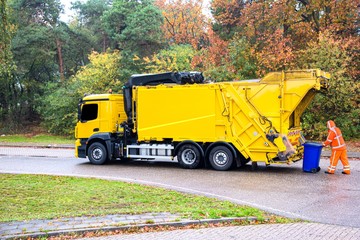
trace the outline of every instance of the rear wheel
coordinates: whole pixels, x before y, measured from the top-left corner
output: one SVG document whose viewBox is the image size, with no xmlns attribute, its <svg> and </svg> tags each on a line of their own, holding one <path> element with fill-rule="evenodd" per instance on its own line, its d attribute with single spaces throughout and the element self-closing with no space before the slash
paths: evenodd
<svg viewBox="0 0 360 240">
<path fill-rule="evenodd" d="M 98 142 L 93 142 L 88 149 L 88 155 L 89 161 L 93 164 L 100 165 L 104 164 L 107 160 L 107 153 L 106 149 L 104 145 Z"/>
<path fill-rule="evenodd" d="M 195 146 L 191 144 L 184 144 L 186 145 L 181 146 L 178 152 L 177 157 L 179 164 L 184 168 L 188 169 L 192 169 L 196 168 L 200 165 L 201 161 L 201 154 L 198 148 Z"/>
<path fill-rule="evenodd" d="M 227 147 L 223 146 L 217 146 L 212 149 L 211 150 L 209 154 L 209 161 L 212 167 L 216 170 L 225 171 L 231 168 L 234 160 L 233 154 L 232 153 Z"/>
</svg>

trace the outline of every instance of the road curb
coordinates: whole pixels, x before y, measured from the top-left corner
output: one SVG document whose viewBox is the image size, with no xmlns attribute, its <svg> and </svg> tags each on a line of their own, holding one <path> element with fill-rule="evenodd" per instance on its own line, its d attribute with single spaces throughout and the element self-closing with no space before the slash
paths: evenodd
<svg viewBox="0 0 360 240">
<path fill-rule="evenodd" d="M 21 239 L 35 239 L 53 237 L 71 235 L 82 235 L 86 233 L 93 232 L 107 232 L 124 231 L 134 229 L 152 228 L 163 227 L 183 227 L 195 225 L 203 225 L 212 224 L 227 223 L 249 221 L 256 221 L 259 219 L 256 217 L 240 217 L 234 218 L 228 217 L 230 218 L 211 219 L 189 220 L 173 222 L 169 222 L 149 224 L 138 224 L 119 226 L 110 226 L 81 228 L 77 228 L 55 231 L 38 232 L 22 234 L 16 234 L 4 236 L 0 236 L 0 239 L 4 240 Z"/>
</svg>

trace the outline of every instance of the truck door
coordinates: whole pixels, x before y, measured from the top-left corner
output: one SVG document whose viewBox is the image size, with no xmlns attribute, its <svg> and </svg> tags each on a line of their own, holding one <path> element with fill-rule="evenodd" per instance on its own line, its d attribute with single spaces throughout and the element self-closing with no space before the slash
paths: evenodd
<svg viewBox="0 0 360 240">
<path fill-rule="evenodd" d="M 82 105 L 81 109 L 81 113 L 79 121 L 78 125 L 77 123 L 78 138 L 88 138 L 92 135 L 100 131 L 100 123 L 99 118 L 100 106 L 98 102 L 92 102 L 86 103 L 86 102 Z"/>
</svg>

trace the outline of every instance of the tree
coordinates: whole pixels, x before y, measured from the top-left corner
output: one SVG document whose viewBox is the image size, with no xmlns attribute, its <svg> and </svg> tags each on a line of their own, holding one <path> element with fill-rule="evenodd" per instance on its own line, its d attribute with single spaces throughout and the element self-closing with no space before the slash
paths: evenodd
<svg viewBox="0 0 360 240">
<path fill-rule="evenodd" d="M 0 74 L 8 73 L 11 69 L 12 62 L 12 55 L 10 49 L 11 37 L 15 28 L 15 26 L 10 23 L 8 16 L 8 12 L 7 1 L 5 0 L 1 0 L 0 3 L 0 29 L 2 33 L 0 36 Z"/>
<path fill-rule="evenodd" d="M 215 20 L 213 24 L 213 29 L 221 38 L 225 40 L 229 40 L 233 37 L 235 33 L 239 31 L 239 26 L 242 13 L 247 1 L 243 0 L 212 0 L 211 3 L 211 13 Z"/>
<path fill-rule="evenodd" d="M 223 1 L 213 0 L 212 5 L 215 20 L 214 29 L 218 26 L 226 30 L 229 25 L 231 29 L 230 39 L 234 31 L 246 38 L 254 50 L 259 62 L 259 73 L 271 70 L 282 70 L 291 67 L 294 59 L 294 54 L 298 51 L 307 48 L 307 43 L 318 39 L 319 34 L 326 31 L 330 32 L 339 39 L 346 43 L 352 38 L 358 38 L 358 27 L 359 15 L 357 12 L 359 0 L 330 1 L 316 0 L 311 1 L 303 0 L 282 0 L 236 1 L 228 0 L 222 5 Z M 347 50 L 356 54 L 356 50 L 352 49 Z"/>
<path fill-rule="evenodd" d="M 232 40 L 228 41 L 223 40 L 213 30 L 209 30 L 208 34 L 209 38 L 208 39 L 209 43 L 208 47 L 198 51 L 193 60 L 192 65 L 202 70 L 207 78 L 218 81 L 228 81 L 257 78 L 257 60 L 252 48 L 245 38 L 238 34 L 235 35 Z"/>
<path fill-rule="evenodd" d="M 240 37 L 237 33 L 229 43 L 228 48 L 229 55 L 228 60 L 226 63 L 227 67 L 234 75 L 232 78 L 237 80 L 248 79 L 253 79 L 258 77 L 257 72 L 258 69 L 256 56 L 253 54 L 253 50 L 250 44 L 244 37 Z"/>
<path fill-rule="evenodd" d="M 323 32 L 326 30 L 331 32 L 336 35 L 340 35 L 344 37 L 353 36 L 358 34 L 358 22 L 359 18 L 358 9 L 360 3 L 359 0 L 326 1 L 320 0 L 311 1 L 305 0 L 299 0 L 295 2 L 297 3 L 297 10 L 300 14 L 301 18 L 300 17 L 299 22 L 303 22 L 309 25 L 311 29 L 317 33 Z"/>
<path fill-rule="evenodd" d="M 257 64 L 259 69 L 258 74 L 263 75 L 270 71 L 274 71 L 290 69 L 294 66 L 294 62 L 295 54 L 293 48 L 291 39 L 285 35 L 282 29 L 277 29 L 270 33 L 264 33 L 264 36 L 258 39 L 258 43 L 254 47 L 256 50 L 255 54 Z"/>
<path fill-rule="evenodd" d="M 120 43 L 121 48 L 125 50 L 140 56 L 148 56 L 156 52 L 162 48 L 162 33 L 160 28 L 163 19 L 159 10 L 152 5 L 148 5 L 136 11 L 129 16 L 126 22 L 127 27 L 123 31 L 119 37 Z"/>
<path fill-rule="evenodd" d="M 87 36 L 81 32 L 78 32 L 59 20 L 59 15 L 62 10 L 61 3 L 57 0 L 35 1 L 31 0 L 14 0 L 11 5 L 14 13 L 12 17 L 13 22 L 17 24 L 18 28 L 12 40 L 12 52 L 14 56 L 14 60 L 18 66 L 17 70 L 14 74 L 16 81 L 13 95 L 17 98 L 14 102 L 17 116 L 18 119 L 29 119 L 33 121 L 39 121 L 39 105 L 45 92 L 52 82 L 60 82 L 66 83 L 68 77 L 73 74 L 82 66 L 87 63 L 87 55 L 91 50 L 92 46 Z"/>
<path fill-rule="evenodd" d="M 163 33 L 167 43 L 170 44 L 190 44 L 195 48 L 199 48 L 203 45 L 202 41 L 206 36 L 206 31 L 208 24 L 208 20 L 204 14 L 202 13 L 203 9 L 203 1 L 185 0 L 156 0 L 155 4 L 161 9 L 164 19 L 164 23 L 162 26 Z"/>
<path fill-rule="evenodd" d="M 85 94 L 106 93 L 112 88 L 113 92 L 120 93 L 124 82 L 128 78 L 124 78 L 121 63 L 121 54 L 117 51 L 110 51 L 103 53 L 92 52 L 89 56 L 90 63 L 82 68 L 69 80 L 67 84 L 59 83 L 48 83 L 46 89 L 47 89 L 41 102 L 40 111 L 42 114 L 43 124 L 51 133 L 67 135 L 73 134 L 74 128 L 76 121 L 76 108 L 79 98 L 83 97 Z"/>
<path fill-rule="evenodd" d="M 13 98 L 14 97 L 12 89 L 15 85 L 14 80 L 12 74 L 16 67 L 13 61 L 13 57 L 11 51 L 11 38 L 13 33 L 15 29 L 14 25 L 10 23 L 8 16 L 9 9 L 8 9 L 6 0 L 0 0 L 0 30 L 2 34 L 0 36 L 0 96 L 1 94 L 0 103 L 0 117 L 1 123 L 0 125 L 2 129 L 6 129 L 5 125 L 7 125 L 8 131 L 11 122 L 10 119 L 12 118 Z"/>
<path fill-rule="evenodd" d="M 226 63 L 229 61 L 228 42 L 223 40 L 210 28 L 208 31 L 207 47 L 200 49 L 196 54 L 193 59 L 192 66 L 195 68 L 200 69 L 204 72 L 204 76 L 212 80 L 220 81 L 233 80 L 234 76 L 233 72 L 229 71 Z"/>
<path fill-rule="evenodd" d="M 109 47 L 114 47 L 115 45 L 114 41 L 109 37 L 107 33 L 104 25 L 102 21 L 102 17 L 105 11 L 109 11 L 111 4 L 112 0 L 105 0 L 107 1 L 99 0 L 89 0 L 85 2 L 76 1 L 72 6 L 72 9 L 77 10 L 77 14 L 78 18 L 74 22 L 77 24 L 76 29 L 81 32 L 89 31 L 92 34 L 89 34 L 89 39 L 91 39 L 91 43 L 92 47 L 95 51 L 101 52 L 105 52 Z"/>
<path fill-rule="evenodd" d="M 313 138 L 321 136 L 326 138 L 326 120 L 333 119 L 342 130 L 344 136 L 349 137 L 360 138 L 360 122 L 359 118 L 360 112 L 360 98 L 359 100 L 360 84 L 358 81 L 354 81 L 347 72 L 348 66 L 352 65 L 355 59 L 346 52 L 347 46 L 341 41 L 334 38 L 331 33 L 320 34 L 318 41 L 309 42 L 309 47 L 299 53 L 297 60 L 297 66 L 300 68 L 320 68 L 331 73 L 332 77 L 330 82 L 331 86 L 327 95 L 317 95 L 316 99 L 306 111 L 303 117 L 304 128 L 307 135 Z"/>
<path fill-rule="evenodd" d="M 14 0 L 13 6 L 17 13 L 16 18 L 17 22 L 20 27 L 23 26 L 35 25 L 40 26 L 51 29 L 53 31 L 49 31 L 53 34 L 54 41 L 56 46 L 58 59 L 59 71 L 61 79 L 64 79 L 64 74 L 62 53 L 61 49 L 62 45 L 61 41 L 58 36 L 59 31 L 57 30 L 57 26 L 59 22 L 59 17 L 62 10 L 62 5 L 60 4 L 60 0 L 47 0 L 43 1 L 35 0 Z"/>
<path fill-rule="evenodd" d="M 40 120 L 37 111 L 38 98 L 42 95 L 44 88 L 44 83 L 57 80 L 64 74 L 60 70 L 63 65 L 62 63 L 61 46 L 56 29 L 61 7 L 60 2 L 55 0 L 38 1 L 26 0 L 13 0 L 9 6 L 12 12 L 10 20 L 13 24 L 17 26 L 17 31 L 13 34 L 11 49 L 17 68 L 12 74 L 14 82 L 8 90 L 11 96 L 12 112 L 11 118 L 12 123 L 23 124 Z"/>
<path fill-rule="evenodd" d="M 195 50 L 189 45 L 172 45 L 169 49 L 163 50 L 149 58 L 149 57 L 144 58 L 145 63 L 147 64 L 146 69 L 151 73 L 163 72 L 172 71 L 185 71 L 196 70 L 191 67 L 192 60 L 195 54 Z"/>
<path fill-rule="evenodd" d="M 135 55 L 142 57 L 149 56 L 158 51 L 162 46 L 162 33 L 160 27 L 162 25 L 163 19 L 161 13 L 158 8 L 156 8 L 151 0 L 138 1 L 134 0 L 114 0 L 112 6 L 109 10 L 105 11 L 102 20 L 109 36 L 117 42 L 116 48 L 121 49 L 123 56 L 130 59 Z"/>
<path fill-rule="evenodd" d="M 81 29 L 76 25 L 72 24 L 68 25 L 60 22 L 56 29 L 58 38 L 61 42 L 61 49 L 63 68 L 63 74 L 65 78 L 64 82 L 78 71 L 81 67 L 85 65 L 89 62 L 88 58 L 88 54 L 94 49 L 94 45 L 93 34 L 89 31 L 85 29 L 81 28 Z"/>
<path fill-rule="evenodd" d="M 70 81 L 71 84 L 76 83 L 80 86 L 77 91 L 79 96 L 86 94 L 102 93 L 107 92 L 110 88 L 115 92 L 121 92 L 121 88 L 123 84 L 127 79 L 123 75 L 121 63 L 121 56 L 119 51 L 113 51 L 115 52 L 107 51 L 109 52 L 101 53 L 93 52 L 89 55 L 89 59 L 90 63 L 80 69 L 73 77 Z"/>
<path fill-rule="evenodd" d="M 357 35 L 357 23 L 359 16 L 357 12 L 357 8 L 359 4 L 359 0 L 354 1 L 350 0 L 337 1 L 333 0 L 329 1 L 317 0 L 310 1 L 304 0 L 263 0 L 259 1 L 247 1 L 242 10 L 237 23 L 240 28 L 247 37 L 250 42 L 260 39 L 264 33 L 273 32 L 278 29 L 282 29 L 283 35 L 291 38 L 297 49 L 305 47 L 307 42 L 317 39 L 319 33 L 326 31 L 330 31 L 337 36 L 347 37 Z M 239 6 L 236 4 L 233 9 Z"/>
<path fill-rule="evenodd" d="M 12 7 L 18 11 L 12 13 L 15 15 L 18 22 L 21 26 L 35 23 L 44 26 L 48 25 L 52 25 L 58 21 L 62 8 L 59 0 L 14 0 L 12 3 Z"/>
</svg>

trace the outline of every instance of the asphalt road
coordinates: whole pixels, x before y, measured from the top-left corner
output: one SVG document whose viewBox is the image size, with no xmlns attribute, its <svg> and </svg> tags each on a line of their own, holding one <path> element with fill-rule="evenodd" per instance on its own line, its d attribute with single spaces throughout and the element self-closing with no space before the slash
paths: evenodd
<svg viewBox="0 0 360 240">
<path fill-rule="evenodd" d="M 135 162 L 123 163 L 117 162 L 106 165 L 98 166 L 92 165 L 85 159 L 77 159 L 73 157 L 73 150 L 63 149 L 40 149 L 0 147 L 0 173 L 20 173 L 43 174 L 89 177 L 126 181 L 158 186 L 185 192 L 199 194 L 231 201 L 237 203 L 252 206 L 277 214 L 288 217 L 297 218 L 323 223 L 355 227 L 360 227 L 360 160 L 350 161 L 352 175 L 342 175 L 340 162 L 335 175 L 323 174 L 328 164 L 328 160 L 321 158 L 320 165 L 322 170 L 315 174 L 302 172 L 302 161 L 291 165 L 275 165 L 267 166 L 259 164 L 257 171 L 252 171 L 250 165 L 243 168 L 225 172 L 221 172 L 208 169 L 186 170 L 179 167 L 175 162 Z"/>
</svg>

